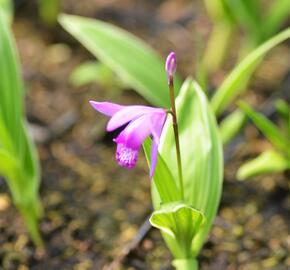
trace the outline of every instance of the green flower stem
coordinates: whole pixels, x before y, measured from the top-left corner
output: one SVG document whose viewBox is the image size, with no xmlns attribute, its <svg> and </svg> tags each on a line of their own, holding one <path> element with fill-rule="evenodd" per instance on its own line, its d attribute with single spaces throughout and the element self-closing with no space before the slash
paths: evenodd
<svg viewBox="0 0 290 270">
<path fill-rule="evenodd" d="M 181 196 L 182 200 L 184 200 L 184 193 L 183 178 L 181 160 L 181 156 L 179 139 L 178 126 L 177 120 L 177 116 L 175 102 L 174 87 L 173 76 L 170 76 L 169 79 L 169 86 L 170 98 L 173 123 L 173 127 L 175 139 L 176 151 L 177 159 L 178 171 L 180 188 Z"/>
<path fill-rule="evenodd" d="M 193 259 L 177 259 L 173 261 L 172 264 L 176 269 L 177 270 L 198 270 L 198 264 L 197 260 Z"/>
</svg>

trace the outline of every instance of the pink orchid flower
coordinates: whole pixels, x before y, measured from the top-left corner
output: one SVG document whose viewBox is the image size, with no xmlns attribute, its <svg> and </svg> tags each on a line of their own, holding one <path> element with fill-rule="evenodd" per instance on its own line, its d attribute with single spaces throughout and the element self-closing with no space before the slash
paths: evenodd
<svg viewBox="0 0 290 270">
<path fill-rule="evenodd" d="M 107 125 L 107 131 L 112 131 L 128 123 L 128 124 L 124 129 L 113 141 L 117 143 L 116 160 L 120 166 L 130 169 L 136 166 L 138 158 L 138 154 L 142 144 L 148 136 L 152 135 L 151 157 L 150 176 L 152 178 L 157 162 L 159 141 L 166 118 L 167 114 L 164 109 L 145 106 L 124 106 L 108 102 L 102 102 L 90 101 L 90 103 L 95 110 L 107 116 L 111 117 Z"/>
</svg>

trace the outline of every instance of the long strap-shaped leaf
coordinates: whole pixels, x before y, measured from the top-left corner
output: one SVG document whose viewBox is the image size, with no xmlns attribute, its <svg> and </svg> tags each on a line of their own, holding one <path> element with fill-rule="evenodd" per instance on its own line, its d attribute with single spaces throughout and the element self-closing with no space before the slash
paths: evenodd
<svg viewBox="0 0 290 270">
<path fill-rule="evenodd" d="M 14 42 L 9 32 L 10 31 L 10 27 L 5 17 L 4 11 L 0 8 L 0 96 L 1 94 L 0 103 L 0 113 L 9 133 L 12 138 L 15 145 L 16 145 L 16 149 L 20 149 L 21 141 L 19 131 L 19 126 L 21 125 L 23 109 L 22 100 L 22 83 L 20 77 L 20 73 L 18 65 L 17 53 Z"/>
<path fill-rule="evenodd" d="M 259 175 L 269 173 L 281 172 L 290 169 L 290 159 L 288 159 L 280 153 L 274 150 L 267 150 L 259 155 L 259 156 L 243 164 L 239 169 L 237 173 L 237 177 L 239 180 L 243 180 Z"/>
<path fill-rule="evenodd" d="M 290 12 L 290 7 L 289 0 L 281 0 L 277 1 L 273 1 L 273 2 L 270 6 L 265 16 L 266 19 L 264 23 L 264 31 L 267 36 L 270 36 L 276 33 L 287 18 L 289 18 Z"/>
<path fill-rule="evenodd" d="M 15 149 L 9 133 L 5 125 L 3 120 L 2 119 L 1 114 L 0 116 L 0 148 L 4 148 L 5 149 L 11 153 L 15 153 Z"/>
<path fill-rule="evenodd" d="M 285 30 L 261 45 L 246 57 L 226 78 L 223 82 L 214 95 L 212 99 L 211 104 L 217 116 L 223 112 L 223 111 L 234 98 L 243 92 L 244 88 L 244 83 L 248 80 L 250 76 L 257 66 L 259 62 L 266 53 L 280 43 L 290 38 L 290 27 Z"/>
<path fill-rule="evenodd" d="M 4 14 L 10 23 L 12 21 L 13 17 L 13 1 L 11 0 L 0 0 L 0 9 L 2 9 L 4 13 Z"/>
<path fill-rule="evenodd" d="M 256 44 L 260 41 L 262 40 L 263 36 L 262 37 L 263 32 L 261 30 L 262 26 L 261 22 L 260 13 L 259 5 L 257 0 L 225 0 L 225 2 L 232 14 L 235 18 L 239 25 L 240 26 L 246 30 L 247 34 Z"/>
<path fill-rule="evenodd" d="M 14 203 L 23 215 L 32 238 L 36 244 L 41 245 L 42 241 L 37 228 L 37 221 L 41 214 L 41 207 L 38 196 L 39 178 L 39 171 L 38 160 L 34 145 L 28 135 L 24 119 L 23 104 L 23 84 L 20 72 L 20 65 L 18 60 L 17 53 L 9 23 L 5 15 L 1 6 L 0 7 L 0 98 L 0 175 L 5 177 L 10 188 Z"/>
<path fill-rule="evenodd" d="M 68 15 L 61 15 L 59 21 L 64 28 L 77 39 L 93 54 L 113 70 L 131 87 L 137 91 L 150 102 L 158 106 L 165 107 L 169 107 L 169 97 L 167 91 L 166 75 L 164 69 L 164 65 L 155 51 L 142 41 L 128 32 L 111 24 L 102 21 Z M 176 91 L 178 92 L 180 84 L 176 79 Z"/>
<path fill-rule="evenodd" d="M 251 106 L 247 104 L 244 102 L 240 102 L 239 105 L 241 108 L 260 130 L 269 140 L 269 141 L 281 151 L 285 153 L 288 153 L 290 158 L 290 152 L 289 148 L 290 144 L 290 138 L 287 138 L 279 129 L 275 124 L 268 119 L 262 114 L 254 111 L 251 107 Z"/>
</svg>

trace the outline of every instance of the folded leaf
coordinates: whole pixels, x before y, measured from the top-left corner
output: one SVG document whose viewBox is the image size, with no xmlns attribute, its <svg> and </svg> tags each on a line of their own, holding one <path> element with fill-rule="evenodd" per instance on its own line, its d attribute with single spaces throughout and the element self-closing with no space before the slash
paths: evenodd
<svg viewBox="0 0 290 270">
<path fill-rule="evenodd" d="M 252 160 L 247 162 L 240 167 L 237 173 L 237 178 L 240 180 L 244 180 L 258 175 L 270 173 L 281 172 L 287 169 L 290 169 L 290 160 L 285 158 L 284 156 L 277 152 L 273 150 L 268 150 L 259 155 L 258 157 Z"/>
<path fill-rule="evenodd" d="M 178 258 L 191 258 L 191 245 L 194 238 L 200 230 L 205 221 L 205 217 L 200 211 L 181 202 L 170 202 L 172 203 L 162 204 L 159 210 L 154 211 L 150 219 L 150 223 L 155 227 L 159 229 L 164 233 L 175 240 L 180 251 Z"/>
<path fill-rule="evenodd" d="M 167 89 L 168 88 L 166 78 L 163 62 L 153 49 L 148 46 L 147 44 L 128 32 L 111 24 L 102 21 L 68 15 L 61 15 L 58 20 L 64 28 L 77 39 L 92 53 L 101 61 L 109 67 L 127 84 L 133 88 L 141 95 L 154 104 L 161 107 L 169 107 L 170 104 Z M 176 79 L 176 91 L 178 92 L 180 84 Z"/>
</svg>

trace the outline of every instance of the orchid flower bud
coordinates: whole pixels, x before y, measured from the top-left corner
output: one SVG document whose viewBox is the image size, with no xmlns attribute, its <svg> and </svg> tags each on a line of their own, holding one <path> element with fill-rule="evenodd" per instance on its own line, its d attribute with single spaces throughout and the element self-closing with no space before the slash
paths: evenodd
<svg viewBox="0 0 290 270">
<path fill-rule="evenodd" d="M 177 64 L 176 56 L 174 52 L 171 52 L 168 56 L 166 60 L 165 68 L 168 78 L 168 79 L 173 77 L 176 70 Z"/>
</svg>

